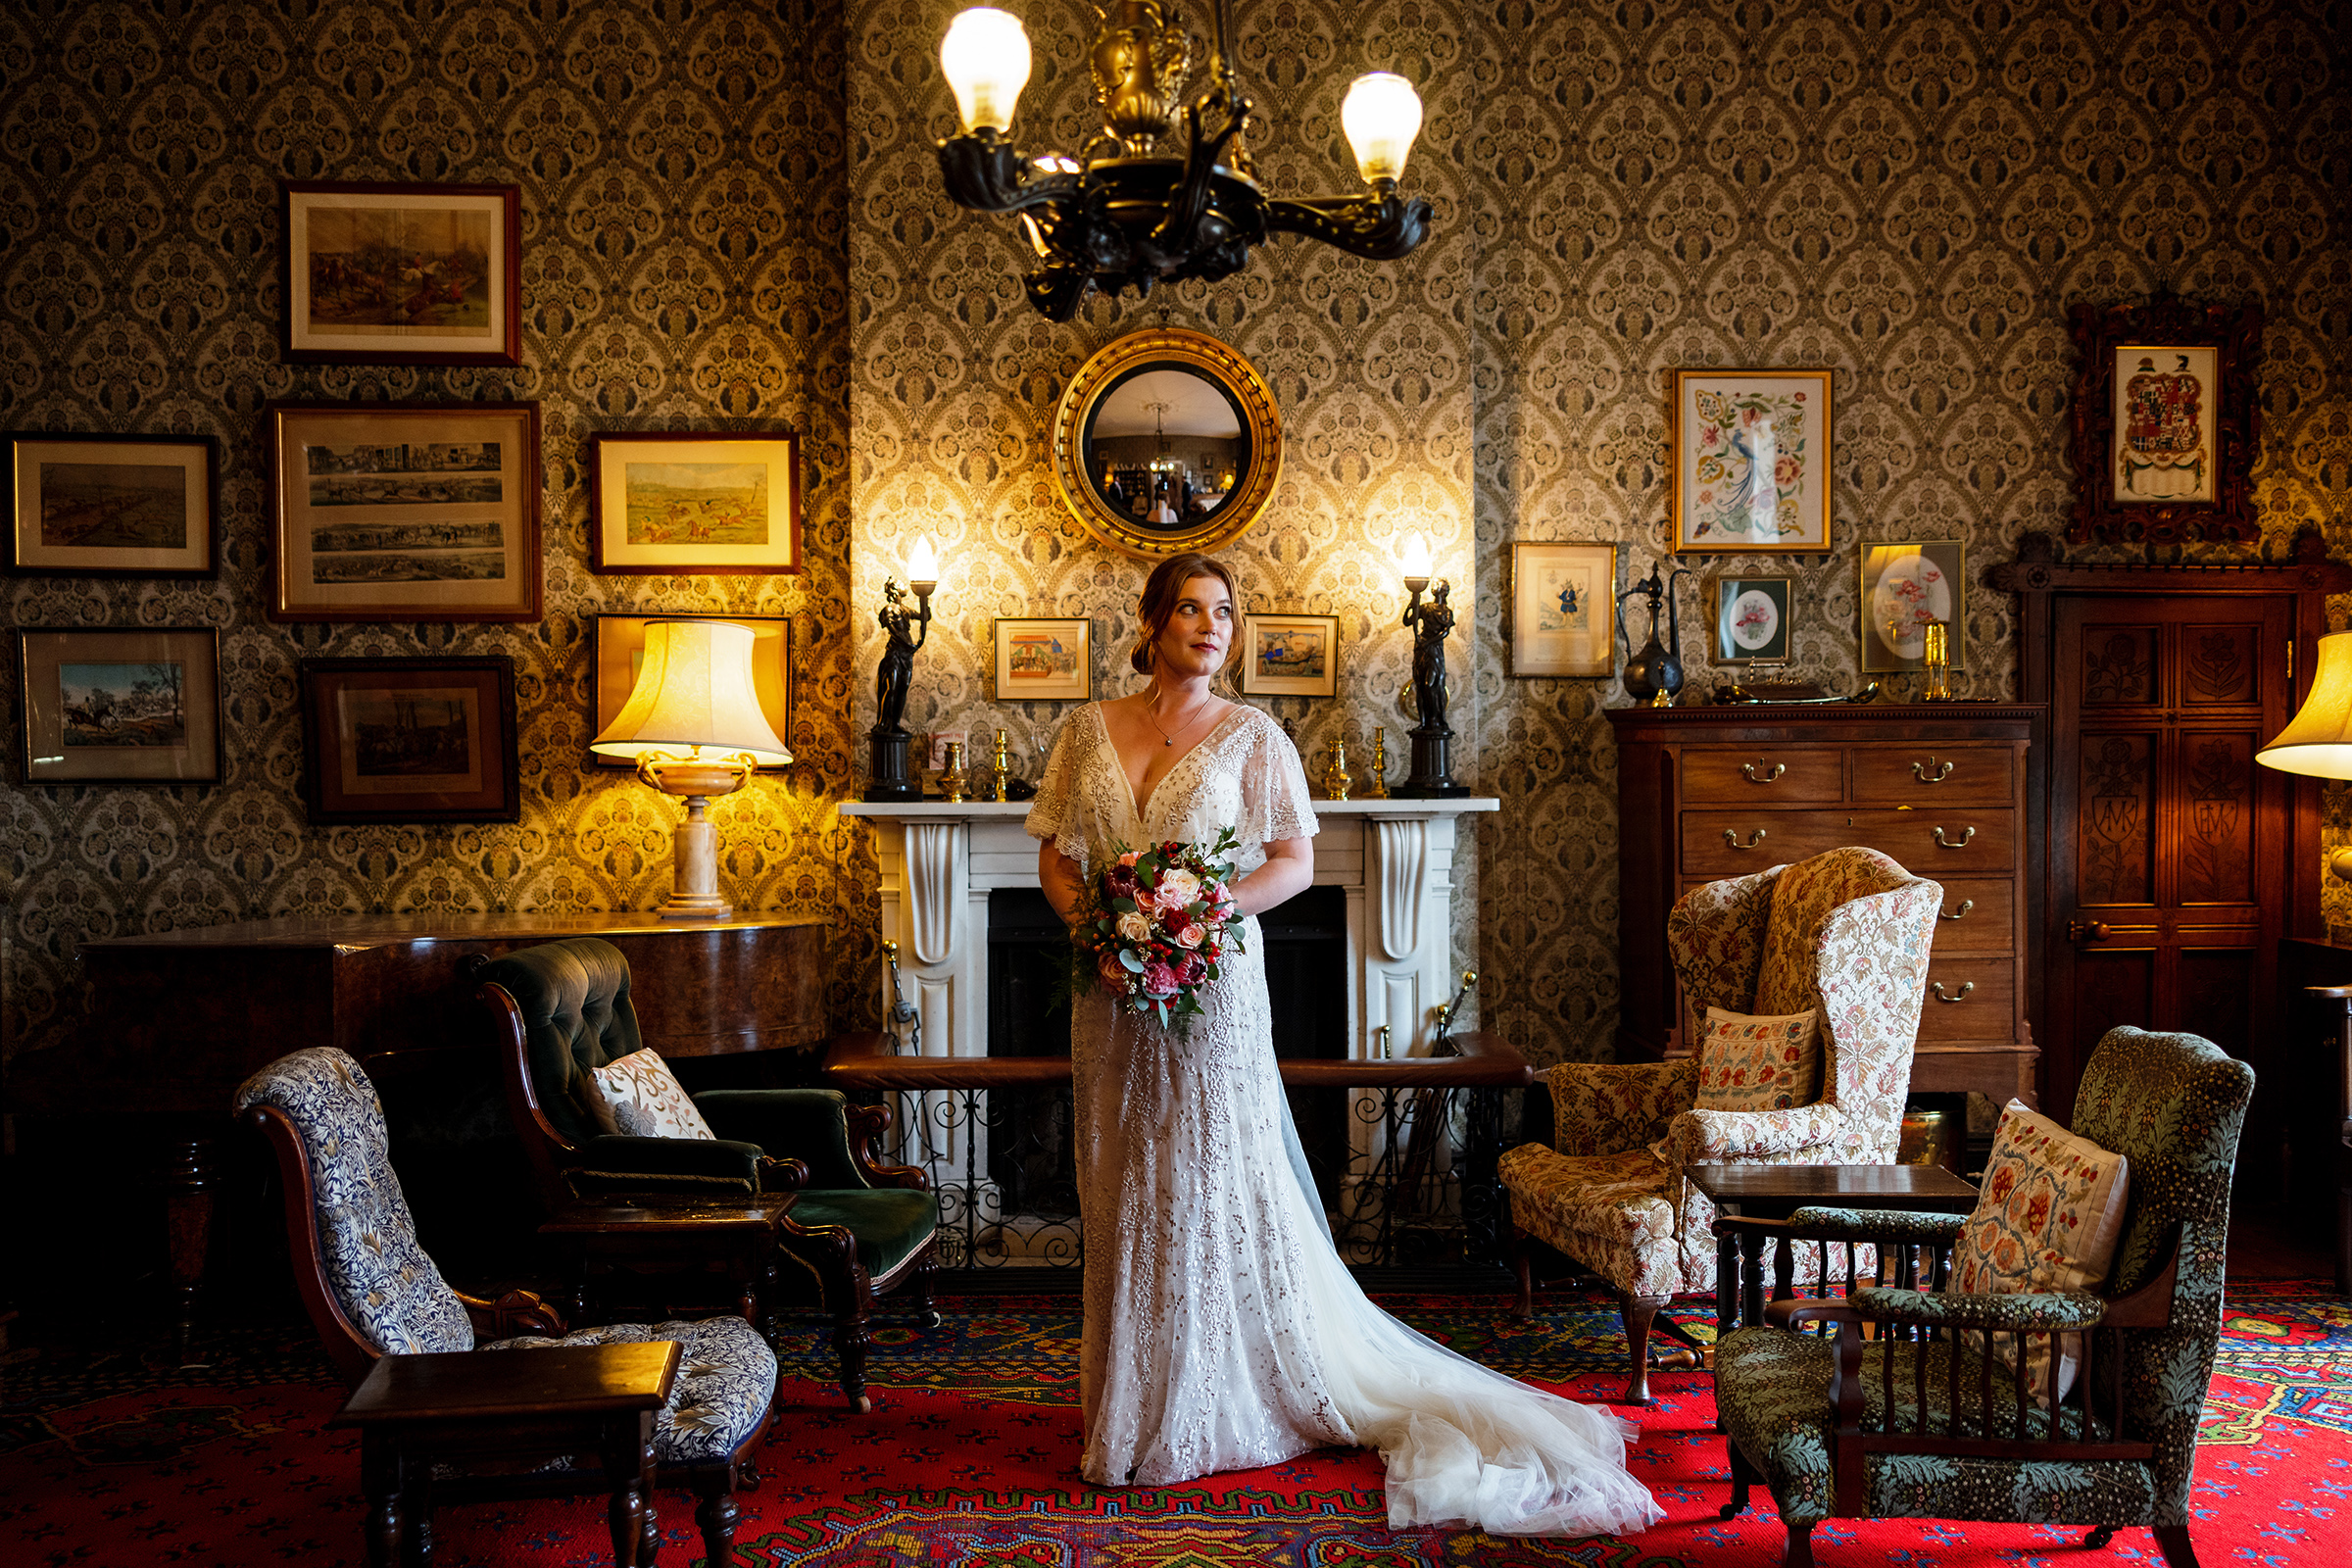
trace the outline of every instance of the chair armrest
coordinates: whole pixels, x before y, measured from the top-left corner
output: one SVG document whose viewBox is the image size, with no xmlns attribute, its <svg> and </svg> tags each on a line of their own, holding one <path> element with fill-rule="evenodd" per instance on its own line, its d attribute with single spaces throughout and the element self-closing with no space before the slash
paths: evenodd
<svg viewBox="0 0 2352 1568">
<path fill-rule="evenodd" d="M 1848 1299 L 1854 1310 L 1866 1319 L 1877 1322 L 2015 1333 L 2080 1331 L 2099 1325 L 2107 1302 L 2088 1292 L 1994 1294 L 1933 1293 L 1868 1286 L 1854 1292 Z"/>
<path fill-rule="evenodd" d="M 1837 1146 L 1849 1125 L 1843 1111 L 1835 1104 L 1819 1103 L 1781 1110 L 1738 1111 L 1691 1108 L 1673 1117 L 1667 1134 L 1672 1150 L 1682 1162 L 1756 1160 L 1767 1156 L 1792 1156 L 1818 1152 L 1817 1163 L 1834 1163 Z"/>
<path fill-rule="evenodd" d="M 1967 1222 L 1967 1215 L 1898 1210 L 1859 1210 L 1839 1207 L 1810 1206 L 1794 1209 L 1786 1223 L 1796 1240 L 1870 1241 L 1901 1245 L 1950 1246 L 1956 1243 Z"/>
<path fill-rule="evenodd" d="M 564 1174 L 575 1194 L 586 1200 L 629 1194 L 661 1194 L 703 1197 L 748 1196 L 760 1192 L 762 1151 L 755 1145 L 735 1141 L 603 1135 L 582 1144 Z"/>
<path fill-rule="evenodd" d="M 928 1174 L 918 1166 L 882 1163 L 879 1157 L 878 1141 L 889 1129 L 895 1116 L 889 1103 L 848 1106 L 851 1152 L 861 1174 L 871 1187 L 930 1191 Z"/>
<path fill-rule="evenodd" d="M 561 1339 L 568 1330 L 563 1315 L 533 1292 L 514 1289 L 492 1300 L 454 1292 L 471 1322 L 477 1342 L 484 1339 L 506 1339 L 528 1333 Z"/>
<path fill-rule="evenodd" d="M 858 1189 L 868 1185 L 853 1153 L 847 1100 L 840 1091 L 821 1089 L 708 1091 L 693 1097 L 695 1105 L 719 1137 L 745 1141 L 777 1157 L 801 1160 L 808 1167 L 807 1187 L 813 1190 Z"/>
<path fill-rule="evenodd" d="M 1663 1137 L 1675 1114 L 1688 1109 L 1696 1097 L 1697 1067 L 1695 1056 L 1667 1061 L 1626 1064 L 1563 1063 L 1550 1068 L 1545 1075 L 1552 1096 L 1554 1122 L 1553 1148 L 1567 1155 L 1605 1155 L 1643 1148 Z"/>
<path fill-rule="evenodd" d="M 1805 1323 L 1822 1323 L 1858 1326 L 1865 1320 L 1846 1298 L 1797 1297 L 1766 1302 L 1765 1310 L 1766 1324 L 1772 1328 L 1790 1329 Z"/>
</svg>

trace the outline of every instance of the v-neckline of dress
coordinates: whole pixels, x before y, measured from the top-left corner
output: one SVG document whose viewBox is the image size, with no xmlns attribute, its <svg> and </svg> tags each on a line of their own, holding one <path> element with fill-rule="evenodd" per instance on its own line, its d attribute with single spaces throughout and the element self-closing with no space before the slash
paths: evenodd
<svg viewBox="0 0 2352 1568">
<path fill-rule="evenodd" d="M 1097 717 L 1103 743 L 1109 751 L 1129 806 L 1132 819 L 1137 828 L 1149 836 L 1149 825 L 1146 814 L 1150 804 L 1174 773 L 1190 757 L 1209 744 L 1225 727 L 1250 709 L 1248 705 L 1236 703 L 1209 730 L 1173 760 L 1166 770 L 1139 801 L 1102 710 L 1108 705 L 1097 705 Z"/>
</svg>

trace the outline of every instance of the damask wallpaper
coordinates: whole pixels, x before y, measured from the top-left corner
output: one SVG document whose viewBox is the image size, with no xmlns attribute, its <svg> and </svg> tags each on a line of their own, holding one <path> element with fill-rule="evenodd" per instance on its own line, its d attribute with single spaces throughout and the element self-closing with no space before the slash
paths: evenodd
<svg viewBox="0 0 2352 1568">
<path fill-rule="evenodd" d="M 223 441 L 224 567 L 217 584 L 21 577 L 5 588 L 13 624 L 218 624 L 228 663 L 228 777 L 219 788 L 26 789 L 11 755 L 0 878 L 11 923 L 1 1016 L 11 1048 L 55 1042 L 76 1009 L 70 959 L 85 936 L 275 913 L 652 906 L 666 892 L 670 807 L 617 774 L 584 769 L 588 617 L 602 609 L 788 612 L 801 632 L 794 770 L 718 804 L 726 885 L 741 905 L 834 915 L 837 1012 L 870 1010 L 873 873 L 863 835 L 831 809 L 860 786 L 881 581 L 927 531 L 947 564 L 908 719 L 925 730 L 1012 733 L 1030 772 L 1065 709 L 994 703 L 987 651 L 995 615 L 1090 614 L 1100 694 L 1120 692 L 1140 565 L 1085 542 L 1054 500 L 1044 439 L 1063 379 L 1120 330 L 1165 320 L 1234 342 L 1273 383 L 1289 435 L 1285 475 L 1264 523 L 1228 550 L 1251 608 L 1337 612 L 1346 632 L 1338 701 L 1282 700 L 1307 755 L 1382 723 L 1401 759 L 1407 644 L 1392 552 L 1404 531 L 1429 533 L 1464 612 L 1451 644 L 1459 774 L 1505 803 L 1460 862 L 1456 953 L 1484 972 L 1482 1013 L 1543 1059 L 1604 1055 L 1615 1017 L 1614 681 L 1509 678 L 1501 598 L 1513 539 L 1618 540 L 1624 581 L 1659 558 L 1665 501 L 1666 373 L 1678 366 L 1827 365 L 1837 371 L 1832 553 L 1776 564 L 1796 578 L 1795 677 L 1855 679 L 1855 549 L 1862 538 L 1963 537 L 1972 574 L 1966 695 L 2011 691 L 2010 606 L 1980 574 L 2066 509 L 2067 304 L 2149 293 L 2262 297 L 2268 311 L 2258 501 L 2272 544 L 2314 521 L 2342 549 L 2352 474 L 2352 107 L 2337 5 L 1760 3 L 1472 6 L 1412 0 L 1243 0 L 1235 7 L 1260 175 L 1281 194 L 1349 188 L 1338 96 L 1360 70 L 1396 69 L 1419 82 L 1430 112 L 1406 183 L 1439 205 L 1434 238 L 1404 264 L 1365 265 L 1298 240 L 1266 247 L 1242 277 L 1102 305 L 1058 328 L 1027 309 L 1015 227 L 947 203 L 927 144 L 952 126 L 935 46 L 956 0 L 712 4 L 703 0 L 117 5 L 36 0 L 0 11 L 0 418 L 11 428 L 211 431 Z M 255 412 L 268 398 L 538 398 L 547 412 L 548 617 L 542 626 L 278 627 L 261 615 L 267 526 Z M 515 181 L 523 187 L 526 363 L 519 370 L 293 368 L 276 364 L 277 177 Z M 524 820 L 483 829 L 310 828 L 301 809 L 293 663 L 308 653 L 510 653 L 522 690 Z M 807 432 L 809 573 L 800 578 L 602 579 L 587 572 L 579 440 L 590 428 L 768 426 Z M 1015 0 L 1038 50 L 1018 134 L 1074 152 L 1091 131 L 1084 0 Z M 1699 592 L 1685 588 L 1685 653 L 1704 686 Z M 1760 558 L 1703 557 L 1699 576 L 1765 566 Z"/>
</svg>

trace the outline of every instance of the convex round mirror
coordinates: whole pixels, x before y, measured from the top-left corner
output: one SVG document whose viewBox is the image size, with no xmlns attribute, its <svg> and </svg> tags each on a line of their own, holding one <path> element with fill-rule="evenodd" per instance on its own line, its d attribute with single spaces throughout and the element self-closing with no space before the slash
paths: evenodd
<svg viewBox="0 0 2352 1568">
<path fill-rule="evenodd" d="M 1054 466 L 1059 493 L 1081 525 L 1095 538 L 1134 555 L 1155 559 L 1187 550 L 1211 551 L 1242 533 L 1256 519 L 1273 491 L 1281 461 L 1280 425 L 1270 391 L 1244 356 L 1213 338 L 1185 329 L 1155 328 L 1125 335 L 1102 349 L 1081 368 L 1061 399 L 1054 425 Z"/>
</svg>

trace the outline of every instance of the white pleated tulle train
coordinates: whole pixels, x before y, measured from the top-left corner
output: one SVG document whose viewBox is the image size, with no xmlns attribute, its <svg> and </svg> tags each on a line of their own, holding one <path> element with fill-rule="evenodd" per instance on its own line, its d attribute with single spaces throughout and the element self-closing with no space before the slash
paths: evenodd
<svg viewBox="0 0 2352 1568">
<path fill-rule="evenodd" d="M 1484 1368 L 1412 1331 L 1371 1303 L 1345 1269 L 1311 1199 L 1277 1073 L 1258 929 L 1250 921 L 1247 952 L 1224 964 L 1188 1035 L 1113 1011 L 1106 998 L 1081 998 L 1073 1012 L 1076 1162 L 1085 1239 L 1082 1392 L 1086 1435 L 1081 1473 L 1097 1485 L 1168 1485 L 1210 1473 L 1269 1465 L 1320 1446 L 1369 1445 L 1384 1454 L 1391 1526 L 1467 1524 L 1499 1534 L 1580 1535 L 1640 1532 L 1663 1515 L 1625 1465 L 1628 1423 Z M 1211 840 L 1227 824 L 1243 839 L 1242 874 L 1264 862 L 1263 843 L 1311 835 L 1317 828 L 1296 754 L 1277 726 L 1254 710 L 1239 707 L 1164 778 L 1139 811 L 1097 708 L 1075 713 L 1057 742 L 1027 824 L 1092 872 L 1117 845 Z"/>
</svg>

